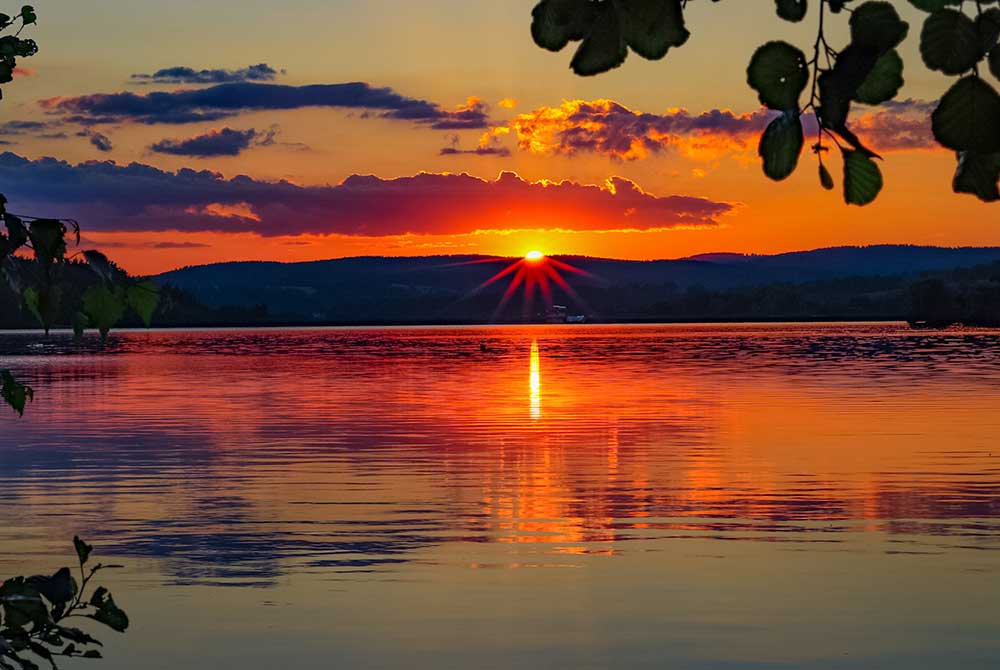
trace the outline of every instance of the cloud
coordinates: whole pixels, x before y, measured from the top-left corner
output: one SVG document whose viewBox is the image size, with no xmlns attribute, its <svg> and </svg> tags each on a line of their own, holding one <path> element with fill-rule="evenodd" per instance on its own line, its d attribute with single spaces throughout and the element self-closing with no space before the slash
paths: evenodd
<svg viewBox="0 0 1000 670">
<path fill-rule="evenodd" d="M 0 135 L 22 135 L 22 134 L 39 132 L 48 128 L 52 125 L 50 123 L 38 121 L 13 120 L 0 124 Z"/>
<path fill-rule="evenodd" d="M 600 99 L 592 101 L 564 101 L 560 107 L 542 107 L 515 117 L 508 126 L 515 132 L 521 150 L 540 155 L 557 155 L 570 156 L 582 153 L 595 153 L 620 161 L 640 160 L 672 148 L 690 157 L 713 160 L 727 153 L 748 151 L 755 143 L 755 138 L 767 125 L 770 115 L 763 111 L 739 115 L 727 110 L 712 110 L 694 115 L 683 109 L 672 109 L 663 115 L 638 112 L 612 100 Z"/>
<path fill-rule="evenodd" d="M 227 127 L 220 130 L 213 129 L 204 134 L 186 139 L 165 139 L 155 143 L 149 147 L 151 151 L 158 153 L 194 157 L 236 156 L 253 146 L 267 146 L 273 144 L 277 133 L 275 128 L 264 131 L 259 131 L 252 128 L 245 130 L 235 130 Z"/>
<path fill-rule="evenodd" d="M 543 156 L 571 156 L 583 153 L 593 153 L 619 161 L 641 160 L 670 150 L 694 160 L 714 161 L 726 155 L 755 156 L 760 135 L 775 113 L 762 110 L 741 114 L 726 110 L 714 109 L 694 114 L 685 109 L 673 108 L 662 114 L 642 113 L 610 99 L 564 101 L 560 107 L 541 107 L 531 112 L 518 115 L 507 126 L 515 132 L 520 150 Z M 927 118 L 933 103 L 907 100 L 886 105 L 884 109 L 869 112 L 859 106 L 853 118 L 852 127 L 873 149 L 885 151 L 935 147 Z M 807 134 L 816 132 L 816 120 L 811 114 L 802 118 Z"/>
<path fill-rule="evenodd" d="M 407 234 L 463 234 L 484 230 L 551 229 L 599 231 L 606 230 L 657 230 L 675 227 L 711 226 L 734 209 L 734 204 L 681 195 L 658 196 L 645 192 L 634 182 L 615 176 L 598 186 L 568 182 L 529 182 L 508 171 L 493 180 L 484 180 L 465 174 L 422 174 L 394 179 L 355 175 L 338 185 L 302 186 L 285 181 L 267 182 L 240 175 L 229 180 L 216 172 L 182 169 L 173 173 L 142 164 L 119 165 L 109 161 L 72 164 L 51 158 L 29 160 L 11 153 L 0 154 L 0 181 L 9 200 L 25 211 L 45 211 L 47 216 L 65 216 L 80 220 L 87 232 L 189 231 L 250 232 L 266 236 L 291 236 L 303 234 L 336 234 L 373 237 Z"/>
<path fill-rule="evenodd" d="M 460 148 L 460 139 L 457 134 L 448 135 L 448 145 L 442 148 L 439 153 L 441 156 L 463 155 L 486 156 L 506 157 L 510 156 L 510 150 L 498 143 L 499 138 L 510 133 L 509 127 L 498 127 L 483 134 L 477 148 L 464 150 Z"/>
<path fill-rule="evenodd" d="M 515 98 L 504 98 L 497 103 L 499 107 L 506 109 L 514 109 L 518 104 L 518 100 Z"/>
<path fill-rule="evenodd" d="M 107 153 L 112 151 L 114 147 L 112 141 L 107 135 L 87 129 L 77 133 L 77 136 L 89 138 L 90 143 L 99 151 Z"/>
<path fill-rule="evenodd" d="M 390 88 L 377 88 L 362 82 L 351 83 L 296 86 L 253 83 L 222 84 L 201 89 L 141 94 L 124 92 L 42 100 L 40 105 L 51 112 L 61 114 L 66 121 L 90 125 L 129 122 L 148 124 L 179 124 L 214 121 L 235 116 L 243 112 L 288 110 L 317 107 L 363 110 L 376 117 L 409 121 L 445 130 L 486 128 L 489 124 L 486 104 L 476 97 L 450 111 L 430 101 L 403 96 Z"/>
<path fill-rule="evenodd" d="M 146 84 L 150 83 L 171 84 L 217 84 L 258 81 L 259 82 L 272 81 L 278 76 L 279 71 L 264 63 L 236 70 L 220 69 L 208 69 L 196 70 L 190 67 L 178 66 L 161 69 L 151 74 L 133 74 L 130 79 L 135 83 Z M 285 70 L 281 70 L 279 74 L 285 74 Z"/>
</svg>

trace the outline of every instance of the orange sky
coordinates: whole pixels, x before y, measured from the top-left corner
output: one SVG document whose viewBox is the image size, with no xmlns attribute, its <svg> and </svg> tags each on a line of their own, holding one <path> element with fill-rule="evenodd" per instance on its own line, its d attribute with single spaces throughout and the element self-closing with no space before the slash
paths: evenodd
<svg viewBox="0 0 1000 670">
<path fill-rule="evenodd" d="M 616 175 L 628 180 L 659 210 L 647 212 L 613 196 L 589 215 L 568 205 L 572 196 L 528 206 L 495 196 L 492 204 L 471 206 L 464 195 L 444 201 L 456 219 L 442 226 L 442 206 L 426 207 L 427 194 L 399 201 L 406 222 L 387 229 L 383 210 L 346 224 L 342 201 L 323 198 L 306 212 L 299 197 L 263 202 L 229 184 L 197 199 L 146 203 L 143 189 L 113 177 L 77 192 L 41 172 L 24 186 L 5 177 L 5 192 L 15 212 L 78 217 L 88 245 L 100 247 L 134 273 L 156 272 L 186 265 L 241 259 L 307 260 L 356 255 L 493 254 L 518 256 L 529 250 L 628 258 L 671 258 L 712 251 L 764 253 L 849 244 L 1000 245 L 998 208 L 950 192 L 955 158 L 926 144 L 925 112 L 866 118 L 863 134 L 883 151 L 886 188 L 876 204 L 863 208 L 844 206 L 839 192 L 819 188 L 814 157 L 804 152 L 797 174 L 779 185 L 764 178 L 755 155 L 760 115 L 755 95 L 745 84 L 745 64 L 758 44 L 778 37 L 808 48 L 815 33 L 811 20 L 795 26 L 745 6 L 692 3 L 687 13 L 692 39 L 656 64 L 633 57 L 620 69 L 597 78 L 577 78 L 567 68 L 570 52 L 551 54 L 534 47 L 527 32 L 533 0 L 505 3 L 502 7 L 437 0 L 418 17 L 405 0 L 329 3 L 299 0 L 283 8 L 233 8 L 228 0 L 203 8 L 206 18 L 195 25 L 164 7 L 142 7 L 117 17 L 116 39 L 107 43 L 93 14 L 62 0 L 42 8 L 32 35 L 44 48 L 26 64 L 33 73 L 5 86 L 0 123 L 39 121 L 46 126 L 26 133 L 6 125 L 4 149 L 31 160 L 50 155 L 74 165 L 92 160 L 147 164 L 170 174 L 185 169 L 217 171 L 225 181 L 244 174 L 257 186 L 282 179 L 299 186 L 335 189 L 353 175 L 374 175 L 387 182 L 420 174 L 468 174 L 488 185 L 508 170 L 527 182 L 568 182 L 603 187 Z M 297 104 L 281 109 L 244 108 L 194 122 L 71 112 L 58 102 L 95 94 L 210 91 L 216 82 L 138 82 L 130 76 L 179 65 L 235 71 L 261 61 L 259 50 L 245 38 L 250 25 L 273 25 L 289 12 L 301 17 L 294 35 L 274 34 L 273 78 L 256 82 L 294 87 L 356 82 L 431 106 L 434 117 L 415 120 L 397 113 L 400 107 L 368 107 L 363 104 Z M 900 100 L 930 100 L 940 95 L 950 80 L 924 70 L 915 48 L 922 14 L 906 6 L 899 9 L 912 28 L 902 51 L 908 66 Z M 249 135 L 236 155 L 181 155 L 157 150 L 158 143 L 217 135 L 225 129 Z M 664 204 L 675 195 L 725 206 L 723 211 L 694 220 Z M 74 55 L 97 40 L 102 56 L 80 62 Z M 580 118 L 580 106 L 600 103 L 603 116 Z M 687 119 L 717 119 L 708 130 L 684 126 Z M 167 191 L 151 180 L 143 186 L 152 194 Z M 843 42 L 844 29 L 835 26 L 831 41 Z M 465 114 L 479 114 L 481 122 L 461 124 Z M 840 161 L 834 156 L 829 164 L 839 182 Z M 199 48 L 177 51 L 178 39 Z M 97 135 L 105 137 L 111 149 L 102 152 Z"/>
</svg>

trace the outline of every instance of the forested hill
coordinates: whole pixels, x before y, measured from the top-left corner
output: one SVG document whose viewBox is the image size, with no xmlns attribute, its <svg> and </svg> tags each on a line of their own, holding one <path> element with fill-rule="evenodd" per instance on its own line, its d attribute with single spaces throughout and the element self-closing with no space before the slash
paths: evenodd
<svg viewBox="0 0 1000 670">
<path fill-rule="evenodd" d="M 949 248 L 885 245 L 866 247 L 842 247 L 764 256 L 749 256 L 729 253 L 707 254 L 680 260 L 630 261 L 564 256 L 555 257 L 587 274 L 560 271 L 587 304 L 576 309 L 598 319 L 732 317 L 765 316 L 902 318 L 908 308 L 908 285 L 922 274 L 1000 262 L 1000 248 Z M 302 263 L 242 262 L 183 268 L 154 278 L 189 293 L 210 306 L 265 307 L 270 319 L 278 321 L 362 323 L 460 321 L 480 322 L 492 319 L 508 277 L 479 292 L 474 290 L 516 259 L 493 260 L 480 256 L 437 256 L 433 257 L 364 257 Z M 520 320 L 525 313 L 518 295 L 499 319 Z M 572 305 L 573 300 L 557 289 L 555 299 Z"/>
</svg>

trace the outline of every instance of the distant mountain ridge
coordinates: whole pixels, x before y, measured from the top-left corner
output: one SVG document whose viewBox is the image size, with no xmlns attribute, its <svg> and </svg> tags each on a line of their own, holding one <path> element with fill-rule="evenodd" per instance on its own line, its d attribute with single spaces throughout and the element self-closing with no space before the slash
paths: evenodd
<svg viewBox="0 0 1000 670">
<path fill-rule="evenodd" d="M 211 306 L 263 306 L 270 314 L 294 320 L 336 322 L 435 320 L 482 320 L 489 317 L 509 279 L 504 279 L 478 292 L 477 288 L 517 258 L 494 260 L 485 255 L 410 257 L 358 257 L 295 263 L 270 262 L 233 262 L 183 268 L 155 276 L 155 281 L 172 284 Z M 838 247 L 769 255 L 714 253 L 673 260 L 636 261 L 574 256 L 554 256 L 587 274 L 562 273 L 577 291 L 615 292 L 634 287 L 661 287 L 665 290 L 735 290 L 775 284 L 797 284 L 848 278 L 903 277 L 992 263 L 1000 260 L 1000 247 L 949 248 L 901 245 L 881 245 L 864 247 Z M 557 292 L 556 299 L 569 300 Z"/>
</svg>

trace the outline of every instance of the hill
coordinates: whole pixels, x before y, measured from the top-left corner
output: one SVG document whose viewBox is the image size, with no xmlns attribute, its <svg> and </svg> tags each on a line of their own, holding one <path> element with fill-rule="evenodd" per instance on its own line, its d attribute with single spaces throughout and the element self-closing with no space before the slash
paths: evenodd
<svg viewBox="0 0 1000 670">
<path fill-rule="evenodd" d="M 583 301 L 573 308 L 597 319 L 614 320 L 712 317 L 724 319 L 748 317 L 849 318 L 905 318 L 908 308 L 908 286 L 914 278 L 926 273 L 947 271 L 1000 261 L 1000 248 L 949 248 L 884 245 L 867 247 L 844 247 L 762 256 L 722 253 L 675 260 L 633 261 L 571 256 L 554 257 L 586 274 L 562 272 Z M 507 277 L 479 291 L 476 289 L 517 259 L 492 259 L 481 256 L 437 256 L 429 257 L 361 257 L 302 263 L 238 262 L 184 268 L 154 277 L 158 282 L 172 285 L 211 307 L 264 308 L 272 321 L 343 323 L 481 322 L 493 319 L 518 321 L 537 316 L 541 300 L 525 308 L 519 296 L 500 313 L 495 312 L 508 281 Z M 573 305 L 574 299 L 555 286 L 554 300 Z M 806 289 L 816 295 L 810 300 L 802 296 Z"/>
</svg>

